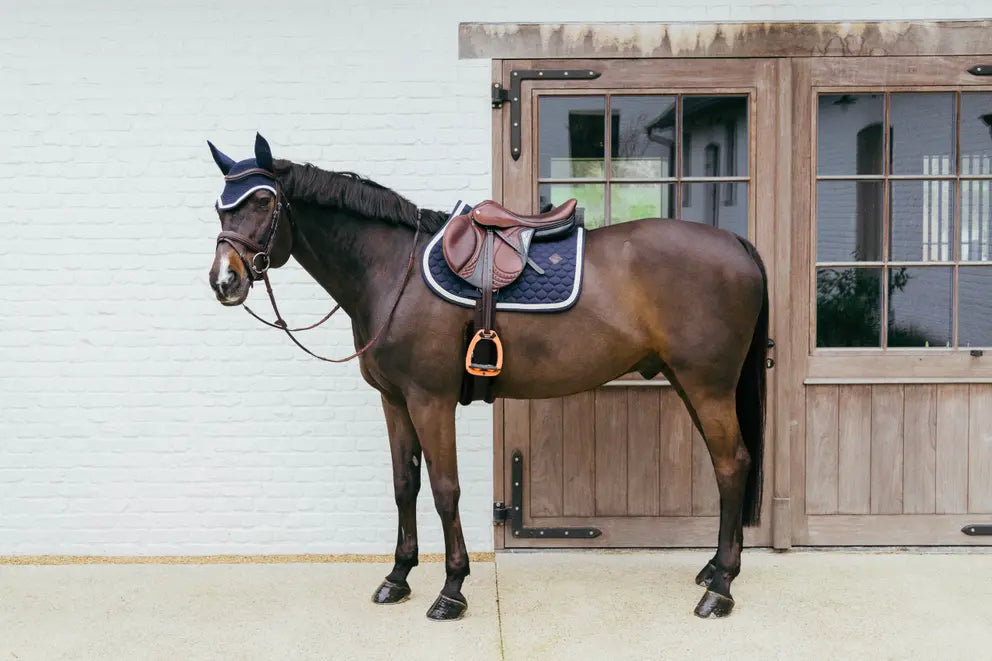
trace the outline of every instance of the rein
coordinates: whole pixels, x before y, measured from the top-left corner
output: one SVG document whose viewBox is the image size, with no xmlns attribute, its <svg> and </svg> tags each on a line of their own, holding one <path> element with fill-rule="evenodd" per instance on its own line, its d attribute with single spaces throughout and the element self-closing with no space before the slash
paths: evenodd
<svg viewBox="0 0 992 661">
<path fill-rule="evenodd" d="M 273 173 L 256 168 L 231 176 L 225 176 L 225 180 L 233 180 L 242 178 L 251 174 L 263 174 L 277 182 L 277 202 L 270 224 L 271 229 L 264 245 L 235 232 L 223 231 L 219 233 L 217 241 L 228 243 L 239 256 L 247 267 L 251 284 L 260 279 L 264 282 L 271 305 L 276 318 L 275 322 L 271 322 L 261 317 L 242 302 L 242 307 L 254 318 L 267 326 L 283 330 L 295 345 L 311 356 L 325 362 L 338 363 L 347 362 L 365 353 L 379 338 L 391 320 L 415 264 L 416 249 L 421 230 L 421 214 L 418 210 L 416 229 L 408 263 L 396 297 L 385 319 L 374 335 L 365 345 L 349 356 L 341 359 L 334 359 L 321 356 L 315 353 L 302 344 L 292 333 L 314 329 L 327 321 L 341 306 L 336 304 L 332 310 L 319 321 L 309 326 L 291 329 L 282 317 L 278 308 L 268 273 L 271 262 L 270 256 L 271 244 L 275 238 L 282 212 L 284 199 L 289 222 L 293 225 L 289 202 L 283 193 Z M 250 260 L 237 248 L 238 244 L 254 252 Z M 262 264 L 256 264 L 260 257 Z"/>
</svg>

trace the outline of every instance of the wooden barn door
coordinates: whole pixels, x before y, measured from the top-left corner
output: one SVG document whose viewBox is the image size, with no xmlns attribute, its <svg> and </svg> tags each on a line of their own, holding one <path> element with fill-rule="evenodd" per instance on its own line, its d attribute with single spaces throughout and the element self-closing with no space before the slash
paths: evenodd
<svg viewBox="0 0 992 661">
<path fill-rule="evenodd" d="M 506 90 L 494 124 L 494 158 L 499 171 L 495 182 L 506 206 L 532 214 L 572 197 L 578 198 L 588 229 L 641 217 L 672 217 L 719 226 L 749 237 L 762 250 L 774 279 L 775 170 L 778 64 L 765 60 L 505 61 L 494 65 L 494 80 Z M 510 514 L 497 531 L 496 547 L 654 547 L 711 546 L 716 544 L 719 499 L 709 455 L 677 394 L 661 378 L 651 381 L 629 375 L 600 388 L 560 399 L 498 401 L 496 405 L 496 499 Z M 766 493 L 762 527 L 745 531 L 748 545 L 769 545 L 775 436 L 774 377 L 772 369 L 765 459 Z"/>
<path fill-rule="evenodd" d="M 810 229 L 793 233 L 790 313 L 796 346 L 791 371 L 806 384 L 795 391 L 792 446 L 794 543 L 814 545 L 992 545 L 992 80 L 968 72 L 986 58 L 805 58 L 794 62 L 795 224 Z M 985 525 L 988 535 L 975 535 Z"/>
</svg>

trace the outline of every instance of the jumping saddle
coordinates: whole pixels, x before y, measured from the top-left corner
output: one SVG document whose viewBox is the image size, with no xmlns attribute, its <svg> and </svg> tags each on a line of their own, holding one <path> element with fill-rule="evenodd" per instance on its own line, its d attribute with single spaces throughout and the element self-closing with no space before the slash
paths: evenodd
<svg viewBox="0 0 992 661">
<path fill-rule="evenodd" d="M 544 271 L 528 257 L 531 242 L 561 237 L 573 231 L 576 226 L 576 199 L 571 199 L 563 204 L 537 216 L 521 216 L 488 199 L 465 214 L 454 217 L 446 226 L 442 240 L 443 255 L 451 271 L 481 291 L 481 295 L 476 304 L 475 333 L 468 345 L 465 360 L 466 371 L 473 376 L 494 377 L 501 372 L 503 359 L 503 348 L 494 326 L 494 293 L 516 280 L 528 266 L 543 275 Z M 482 351 L 481 342 L 487 349 Z"/>
</svg>

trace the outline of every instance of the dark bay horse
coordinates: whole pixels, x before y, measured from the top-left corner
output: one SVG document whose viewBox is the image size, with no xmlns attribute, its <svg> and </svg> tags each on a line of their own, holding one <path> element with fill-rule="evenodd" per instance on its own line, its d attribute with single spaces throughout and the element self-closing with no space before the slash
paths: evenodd
<svg viewBox="0 0 992 661">
<path fill-rule="evenodd" d="M 294 258 L 350 316 L 356 348 L 366 347 L 359 359 L 361 374 L 380 393 L 389 436 L 399 523 L 394 567 L 373 595 L 375 603 L 396 603 L 409 597 L 408 573 L 419 562 L 415 502 L 421 485 L 421 459 L 426 465 L 445 540 L 446 582 L 427 615 L 433 619 L 457 619 L 468 606 L 460 588 L 470 569 L 458 509 L 460 491 L 456 453 L 455 413 L 465 366 L 463 332 L 474 311 L 447 303 L 428 290 L 420 277 L 420 253 L 449 217 L 446 213 L 421 209 L 400 195 L 360 176 L 274 159 L 265 140 L 257 135 L 255 158 L 236 163 L 209 145 L 227 183 L 217 205 L 222 229 L 208 280 L 224 305 L 241 305 L 261 273 Z M 525 399 L 559 397 L 595 388 L 626 373 L 664 374 L 680 394 L 711 455 L 721 498 L 717 552 L 695 579 L 707 589 L 694 612 L 701 617 L 728 615 L 734 606 L 729 586 L 740 570 L 743 525 L 758 525 L 760 515 L 768 316 L 767 276 L 753 244 L 728 232 L 681 220 L 641 219 L 587 232 L 582 294 L 573 308 L 556 314 L 502 313 L 496 317 L 505 350 L 503 369 L 495 384 L 496 397 Z"/>
</svg>

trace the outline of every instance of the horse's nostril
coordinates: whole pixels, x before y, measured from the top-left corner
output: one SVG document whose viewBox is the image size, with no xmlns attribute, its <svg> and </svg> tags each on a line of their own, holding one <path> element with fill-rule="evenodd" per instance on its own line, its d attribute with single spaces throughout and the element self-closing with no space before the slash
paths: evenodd
<svg viewBox="0 0 992 661">
<path fill-rule="evenodd" d="M 223 277 L 218 277 L 215 283 L 216 288 L 219 293 L 225 296 L 235 288 L 238 283 L 239 278 L 238 278 L 237 274 L 232 271 L 228 271 Z"/>
</svg>

